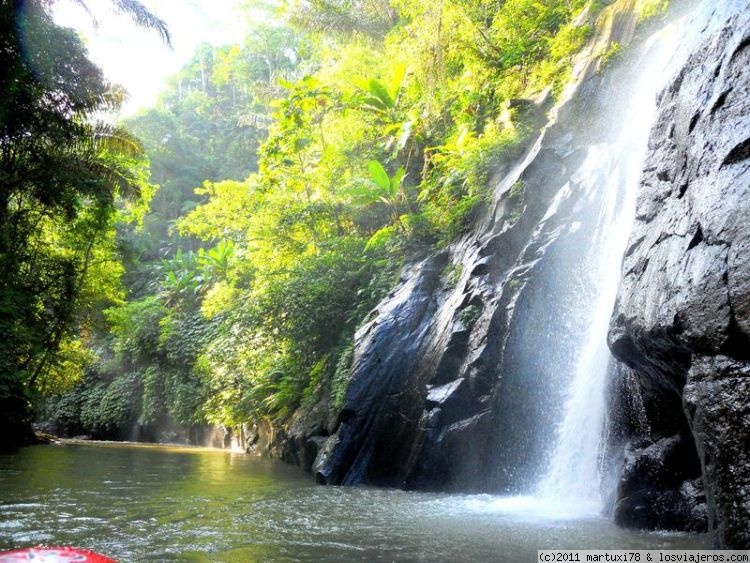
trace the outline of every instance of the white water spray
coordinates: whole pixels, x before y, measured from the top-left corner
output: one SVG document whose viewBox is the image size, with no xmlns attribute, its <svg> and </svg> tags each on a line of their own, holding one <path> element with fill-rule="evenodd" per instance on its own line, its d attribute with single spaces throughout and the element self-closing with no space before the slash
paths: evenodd
<svg viewBox="0 0 750 563">
<path fill-rule="evenodd" d="M 597 219 L 597 236 L 588 252 L 587 261 L 589 281 L 588 286 L 597 289 L 596 295 L 583 295 L 574 306 L 588 317 L 587 332 L 582 340 L 582 346 L 575 361 L 574 375 L 569 388 L 564 408 L 564 416 L 558 428 L 557 442 L 548 471 L 539 488 L 539 496 L 552 501 L 574 501 L 570 508 L 580 512 L 598 511 L 601 503 L 599 488 L 600 476 L 600 452 L 602 447 L 606 408 L 605 388 L 607 371 L 611 358 L 606 342 L 606 336 L 620 278 L 620 264 L 632 222 L 639 157 L 629 157 L 625 170 L 619 169 L 618 162 L 613 162 L 608 181 L 597 188 L 606 190 Z M 613 161 L 615 147 L 593 147 L 582 172 L 589 172 L 589 166 L 601 169 L 602 162 Z M 593 173 L 579 185 L 584 188 L 586 180 L 596 182 L 602 175 Z"/>
<path fill-rule="evenodd" d="M 562 419 L 557 429 L 556 443 L 549 459 L 549 464 L 537 490 L 537 499 L 553 505 L 564 506 L 569 514 L 599 513 L 602 506 L 601 478 L 601 462 L 606 421 L 606 382 L 611 356 L 606 343 L 606 337 L 621 275 L 621 264 L 635 212 L 635 201 L 640 173 L 656 108 L 655 99 L 669 74 L 666 70 L 678 36 L 674 27 L 663 32 L 644 48 L 649 64 L 643 64 L 638 83 L 632 85 L 632 94 L 627 105 L 628 118 L 615 143 L 591 147 L 587 159 L 574 180 L 576 189 L 584 190 L 596 204 L 597 209 L 592 209 L 596 235 L 590 248 L 586 249 L 586 286 L 593 290 L 569 306 L 586 319 L 587 332 L 581 338 L 577 352 L 571 360 L 575 366 L 566 396 Z"/>
</svg>

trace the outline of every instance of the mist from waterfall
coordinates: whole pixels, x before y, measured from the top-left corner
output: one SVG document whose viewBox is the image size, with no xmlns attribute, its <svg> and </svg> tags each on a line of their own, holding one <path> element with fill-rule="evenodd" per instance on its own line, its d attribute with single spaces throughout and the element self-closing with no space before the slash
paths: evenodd
<svg viewBox="0 0 750 563">
<path fill-rule="evenodd" d="M 636 196 L 641 169 L 656 108 L 656 96 L 669 78 L 669 61 L 678 41 L 680 24 L 673 24 L 655 36 L 643 48 L 638 82 L 628 85 L 625 107 L 617 110 L 627 112 L 627 117 L 614 142 L 590 147 L 585 161 L 572 181 L 575 189 L 585 191 L 591 204 L 588 219 L 594 227 L 595 235 L 589 248 L 582 249 L 585 281 L 581 286 L 593 289 L 567 305 L 586 319 L 586 330 L 578 336 L 572 362 L 572 378 L 563 399 L 562 416 L 546 467 L 536 492 L 538 499 L 557 505 L 565 504 L 570 512 L 597 513 L 602 508 L 601 473 L 607 409 L 606 389 L 608 371 L 612 358 L 607 346 L 606 337 L 621 275 L 621 263 L 634 217 Z"/>
<path fill-rule="evenodd" d="M 581 346 L 575 362 L 573 377 L 565 399 L 564 416 L 557 430 L 557 442 L 549 462 L 549 468 L 539 487 L 538 494 L 544 498 L 557 501 L 575 500 L 576 510 L 598 511 L 600 504 L 600 457 L 604 436 L 606 409 L 606 376 L 611 357 L 606 342 L 606 335 L 620 277 L 620 264 L 633 216 L 635 188 L 637 184 L 640 158 L 635 152 L 622 161 L 616 161 L 616 146 L 598 147 L 591 149 L 588 159 L 592 166 L 601 166 L 602 162 L 611 162 L 610 177 L 598 188 L 606 191 L 597 218 L 597 236 L 592 247 L 587 250 L 588 274 L 592 279 L 590 286 L 598 289 L 598 295 L 580 295 L 580 301 L 573 305 L 589 318 L 587 333 L 581 334 Z M 645 110 L 639 118 L 648 119 Z M 600 179 L 598 174 L 591 179 Z"/>
</svg>

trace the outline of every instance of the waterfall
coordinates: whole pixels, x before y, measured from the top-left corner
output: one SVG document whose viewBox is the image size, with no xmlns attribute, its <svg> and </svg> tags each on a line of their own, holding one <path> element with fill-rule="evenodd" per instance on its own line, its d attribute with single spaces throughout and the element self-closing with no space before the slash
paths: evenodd
<svg viewBox="0 0 750 563">
<path fill-rule="evenodd" d="M 607 409 L 606 390 L 608 375 L 613 361 L 606 344 L 606 336 L 621 274 L 621 264 L 635 212 L 635 203 L 640 173 L 648 144 L 648 136 L 655 117 L 657 95 L 701 40 L 723 25 L 728 17 L 748 8 L 747 0 L 699 1 L 691 14 L 682 17 L 651 38 L 637 57 L 639 78 L 621 94 L 626 103 L 612 103 L 613 112 L 626 111 L 625 125 L 609 146 L 592 147 L 588 158 L 579 171 L 579 189 L 590 190 L 591 214 L 588 219 L 595 228 L 596 235 L 584 259 L 588 276 L 583 285 L 596 290 L 568 306 L 586 320 L 587 328 L 570 358 L 573 368 L 561 410 L 562 414 L 543 475 L 536 488 L 536 500 L 567 514 L 599 513 L 602 507 L 602 471 Z M 639 424 L 648 426 L 638 394 L 633 399 Z"/>
<path fill-rule="evenodd" d="M 606 343 L 606 336 L 621 274 L 621 263 L 635 213 L 635 202 L 640 174 L 648 143 L 649 133 L 655 117 L 657 96 L 701 39 L 723 24 L 729 16 L 748 8 L 747 0 L 722 0 L 714 2 L 698 2 L 691 14 L 683 16 L 652 37 L 633 59 L 638 61 L 638 78 L 633 84 L 623 85 L 620 100 L 611 103 L 614 121 L 625 123 L 611 143 L 590 147 L 588 157 L 579 170 L 575 185 L 586 193 L 591 203 L 588 220 L 594 226 L 596 234 L 583 259 L 587 278 L 580 284 L 591 291 L 568 305 L 571 313 L 580 315 L 588 329 L 579 337 L 570 359 L 572 367 L 561 410 L 562 414 L 546 465 L 536 489 L 536 500 L 563 510 L 566 514 L 599 512 L 602 507 L 602 470 L 607 408 L 606 391 L 608 372 L 613 361 Z M 628 117 L 621 122 L 620 115 Z"/>
<path fill-rule="evenodd" d="M 587 194 L 590 205 L 587 220 L 593 227 L 595 234 L 589 247 L 581 250 L 585 279 L 580 284 L 589 290 L 567 306 L 585 321 L 586 331 L 574 338 L 568 387 L 563 396 L 562 413 L 542 478 L 537 486 L 536 495 L 539 499 L 558 506 L 565 505 L 568 512 L 597 513 L 602 508 L 601 474 L 607 406 L 606 393 L 608 371 L 613 360 L 607 346 L 606 337 L 621 275 L 621 263 L 634 217 L 637 188 L 649 134 L 656 113 L 656 96 L 669 77 L 670 60 L 679 36 L 679 24 L 673 24 L 654 37 L 645 45 L 639 61 L 649 61 L 639 67 L 639 78 L 623 97 L 625 104 L 612 103 L 614 111 L 627 112 L 624 124 L 612 142 L 589 147 L 587 157 L 574 178 L 574 187 Z"/>
<path fill-rule="evenodd" d="M 575 501 L 574 507 L 583 511 L 597 511 L 601 503 L 599 487 L 600 477 L 600 456 L 604 435 L 606 404 L 605 391 L 608 367 L 612 359 L 606 343 L 606 336 L 620 278 L 620 265 L 634 213 L 635 194 L 643 151 L 633 150 L 626 158 L 618 157 L 618 145 L 593 147 L 581 172 L 590 172 L 578 187 L 588 182 L 598 183 L 597 189 L 604 190 L 596 220 L 596 236 L 585 258 L 589 278 L 585 286 L 596 289 L 597 295 L 580 295 L 580 300 L 572 305 L 588 319 L 587 330 L 582 336 L 574 362 L 573 375 L 562 410 L 564 414 L 557 430 L 557 441 L 549 462 L 549 468 L 539 487 L 539 496 L 556 501 Z M 639 119 L 647 120 L 652 113 L 645 108 Z M 602 165 L 604 161 L 607 179 L 602 182 Z"/>
</svg>

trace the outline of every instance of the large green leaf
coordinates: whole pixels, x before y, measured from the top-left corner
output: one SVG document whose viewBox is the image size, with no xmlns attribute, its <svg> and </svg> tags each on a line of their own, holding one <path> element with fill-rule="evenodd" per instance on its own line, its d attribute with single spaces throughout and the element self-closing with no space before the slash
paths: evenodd
<svg viewBox="0 0 750 563">
<path fill-rule="evenodd" d="M 390 179 L 386 171 L 378 161 L 372 160 L 368 162 L 368 167 L 371 179 L 383 192 L 390 193 Z"/>
<path fill-rule="evenodd" d="M 371 109 L 376 111 L 385 113 L 390 109 L 383 101 L 376 97 L 372 96 L 369 96 L 364 99 L 363 105 Z"/>
<path fill-rule="evenodd" d="M 406 65 L 402 63 L 398 63 L 395 68 L 393 78 L 391 84 L 391 96 L 394 101 L 394 107 L 397 100 L 406 75 Z"/>
<path fill-rule="evenodd" d="M 388 90 L 385 86 L 376 79 L 372 79 L 369 83 L 368 88 L 371 94 L 382 102 L 383 105 L 390 109 L 395 108 L 395 103 Z"/>
<path fill-rule="evenodd" d="M 390 180 L 390 194 L 393 198 L 398 192 L 400 188 L 402 182 L 405 175 L 405 171 L 404 167 L 399 167 L 399 168 L 394 175 Z"/>
<path fill-rule="evenodd" d="M 397 151 L 403 150 L 406 145 L 411 137 L 414 125 L 414 122 L 410 120 L 400 124 L 399 132 L 400 132 L 396 146 Z"/>
</svg>

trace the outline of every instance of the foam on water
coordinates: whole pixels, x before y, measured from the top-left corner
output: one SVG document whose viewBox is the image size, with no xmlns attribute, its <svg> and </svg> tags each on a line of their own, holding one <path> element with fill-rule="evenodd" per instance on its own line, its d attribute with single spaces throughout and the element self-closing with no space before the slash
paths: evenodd
<svg viewBox="0 0 750 563">
<path fill-rule="evenodd" d="M 585 519 L 599 517 L 600 512 L 598 504 L 588 503 L 582 503 L 575 507 L 566 506 L 553 499 L 549 499 L 539 496 L 521 495 L 500 497 L 494 496 L 469 497 L 464 501 L 463 506 L 468 512 L 481 513 L 505 514 L 517 521 L 529 521 Z"/>
</svg>

